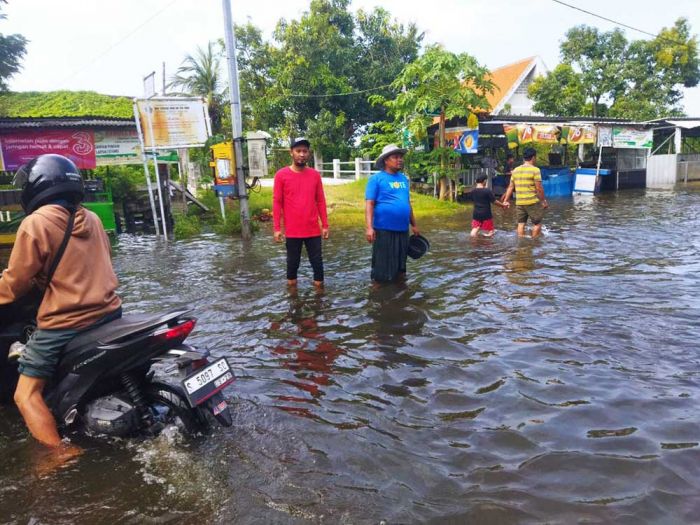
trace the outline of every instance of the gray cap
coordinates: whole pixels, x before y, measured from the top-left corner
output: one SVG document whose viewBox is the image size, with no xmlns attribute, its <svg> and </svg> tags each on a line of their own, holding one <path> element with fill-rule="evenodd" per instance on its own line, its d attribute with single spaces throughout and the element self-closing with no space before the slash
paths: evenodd
<svg viewBox="0 0 700 525">
<path fill-rule="evenodd" d="M 394 154 L 400 154 L 405 155 L 408 150 L 400 148 L 394 144 L 387 144 L 382 150 L 382 154 L 376 159 L 375 165 L 377 169 L 384 169 L 384 162 L 386 158 Z"/>
<path fill-rule="evenodd" d="M 290 149 L 291 149 L 299 145 L 304 144 L 308 147 L 310 147 L 310 141 L 304 137 L 297 137 L 292 140 L 290 145 Z"/>
</svg>

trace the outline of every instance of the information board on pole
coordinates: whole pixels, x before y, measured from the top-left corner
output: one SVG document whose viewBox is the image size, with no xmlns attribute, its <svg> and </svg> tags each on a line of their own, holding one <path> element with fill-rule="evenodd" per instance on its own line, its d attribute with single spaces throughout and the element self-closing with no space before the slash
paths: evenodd
<svg viewBox="0 0 700 525">
<path fill-rule="evenodd" d="M 172 149 L 203 146 L 211 134 L 210 122 L 206 104 L 201 98 L 170 97 L 166 98 L 159 97 L 146 100 L 136 100 L 145 148 L 150 149 Z"/>
</svg>

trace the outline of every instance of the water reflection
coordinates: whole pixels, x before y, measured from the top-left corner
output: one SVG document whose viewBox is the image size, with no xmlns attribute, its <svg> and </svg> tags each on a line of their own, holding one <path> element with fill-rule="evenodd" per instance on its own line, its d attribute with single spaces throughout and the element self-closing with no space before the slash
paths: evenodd
<svg viewBox="0 0 700 525">
<path fill-rule="evenodd" d="M 449 221 L 421 223 L 433 247 L 423 259 L 409 262 L 407 283 L 371 289 L 368 276 L 368 250 L 361 231 L 341 231 L 324 247 L 329 287 L 320 295 L 302 287 L 296 294 L 283 289 L 284 251 L 260 237 L 250 244 L 211 236 L 167 245 L 147 238 L 120 237 L 114 259 L 128 311 L 151 311 L 188 304 L 200 319 L 189 342 L 228 357 L 238 378 L 228 393 L 235 407 L 235 427 L 203 439 L 93 445 L 76 466 L 47 483 L 34 481 L 25 462 L 30 450 L 25 432 L 14 410 L 0 411 L 0 505 L 3 521 L 97 522 L 352 523 L 494 522 L 499 523 L 694 523 L 700 515 L 700 423 L 696 414 L 700 388 L 697 353 L 700 276 L 700 191 L 634 192 L 553 201 L 546 221 L 549 235 L 536 241 L 516 238 L 514 214 L 498 214 L 494 239 L 468 239 L 466 212 Z"/>
<path fill-rule="evenodd" d="M 319 327 L 318 317 L 322 314 L 324 306 L 329 306 L 322 292 L 312 292 L 302 296 L 294 287 L 289 293 L 289 309 L 281 319 L 271 322 L 269 333 L 272 338 L 284 337 L 284 342 L 276 345 L 272 351 L 280 357 L 281 366 L 293 372 L 295 379 L 284 379 L 283 382 L 293 386 L 308 395 L 303 396 L 285 395 L 275 395 L 277 400 L 304 403 L 311 403 L 324 394 L 324 388 L 332 382 L 333 362 L 344 352 L 339 346 L 324 336 L 323 329 Z M 311 417 L 311 412 L 305 408 L 278 405 L 279 408 Z M 285 336 L 284 331 L 289 331 Z"/>
</svg>

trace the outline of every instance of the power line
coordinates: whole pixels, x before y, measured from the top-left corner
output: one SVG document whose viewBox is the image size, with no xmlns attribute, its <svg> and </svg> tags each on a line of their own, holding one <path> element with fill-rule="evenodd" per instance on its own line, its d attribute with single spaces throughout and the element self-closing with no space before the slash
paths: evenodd
<svg viewBox="0 0 700 525">
<path fill-rule="evenodd" d="M 90 61 L 74 71 L 59 83 L 59 85 L 63 84 L 68 80 L 79 73 L 90 67 L 110 52 L 116 47 L 125 41 L 143 27 L 177 2 L 179 0 L 172 0 L 172 1 L 155 13 L 141 23 L 123 37 Z"/>
<path fill-rule="evenodd" d="M 291 97 L 300 98 L 321 98 L 341 96 L 346 96 L 364 93 L 378 90 L 386 88 L 391 86 L 391 84 L 388 84 L 380 86 L 363 90 L 354 91 L 350 92 L 329 94 L 320 94 L 316 95 L 310 94 L 290 94 L 285 96 Z"/>
<path fill-rule="evenodd" d="M 560 0 L 551 0 L 556 3 L 601 19 L 612 23 L 616 25 L 630 29 L 655 38 L 659 37 L 664 40 L 679 45 L 687 45 L 687 43 L 664 37 L 660 37 L 660 35 L 649 32 L 629 25 L 606 17 L 579 7 L 574 5 L 569 4 Z"/>
</svg>

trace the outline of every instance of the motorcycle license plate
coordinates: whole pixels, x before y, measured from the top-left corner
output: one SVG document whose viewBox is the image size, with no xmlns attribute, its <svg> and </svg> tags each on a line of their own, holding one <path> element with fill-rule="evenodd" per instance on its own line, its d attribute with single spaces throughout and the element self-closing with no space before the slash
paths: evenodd
<svg viewBox="0 0 700 525">
<path fill-rule="evenodd" d="M 224 388 L 233 382 L 234 377 L 226 358 L 220 358 L 207 366 L 194 372 L 186 377 L 182 382 L 189 401 L 192 407 L 199 405 Z"/>
</svg>

